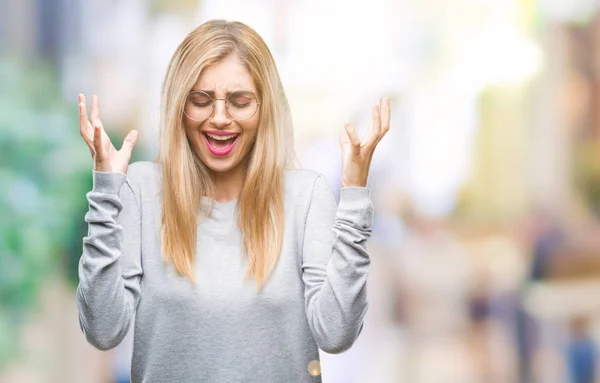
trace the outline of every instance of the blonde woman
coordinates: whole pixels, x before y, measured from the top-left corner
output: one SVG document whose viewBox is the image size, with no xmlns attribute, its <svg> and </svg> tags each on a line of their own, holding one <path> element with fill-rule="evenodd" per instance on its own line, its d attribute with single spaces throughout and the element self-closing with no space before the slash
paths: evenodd
<svg viewBox="0 0 600 383">
<path fill-rule="evenodd" d="M 328 353 L 340 353 L 350 348 L 360 332 L 367 309 L 366 283 L 370 260 L 365 246 L 372 230 L 373 210 L 366 178 L 375 146 L 389 129 L 389 100 L 382 100 L 372 108 L 372 127 L 362 143 L 350 125 L 342 135 L 343 175 L 340 201 L 337 207 L 329 184 L 318 172 L 294 169 L 293 132 L 288 105 L 272 55 L 258 33 L 242 23 L 214 20 L 203 24 L 189 34 L 179 46 L 170 61 L 162 91 L 160 145 L 157 163 L 139 162 L 128 165 L 137 134 L 132 130 L 119 151 L 113 146 L 100 123 L 98 97 L 92 97 L 90 121 L 87 116 L 85 96 L 79 95 L 80 131 L 94 158 L 93 188 L 87 195 L 90 206 L 85 218 L 90 230 L 83 241 L 77 296 L 80 325 L 87 340 L 98 349 L 107 350 L 119 345 L 133 323 L 134 341 L 131 377 L 133 382 L 321 382 L 318 372 L 319 348 Z"/>
</svg>

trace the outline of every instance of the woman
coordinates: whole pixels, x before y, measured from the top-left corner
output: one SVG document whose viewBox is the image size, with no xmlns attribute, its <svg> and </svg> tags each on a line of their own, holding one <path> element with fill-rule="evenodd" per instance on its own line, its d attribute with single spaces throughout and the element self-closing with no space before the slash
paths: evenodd
<svg viewBox="0 0 600 383">
<path fill-rule="evenodd" d="M 389 103 L 387 99 L 373 107 L 372 127 L 362 144 L 351 126 L 347 126 L 341 144 L 344 158 L 341 197 L 337 208 L 330 186 L 321 174 L 306 170 L 292 170 L 293 150 L 291 116 L 275 63 L 264 41 L 250 28 L 239 22 L 208 21 L 190 33 L 178 47 L 171 60 L 162 89 L 160 147 L 157 163 L 139 162 L 127 166 L 138 134 L 132 130 L 119 151 L 112 145 L 99 120 L 98 98 L 94 96 L 88 122 L 85 97 L 79 96 L 80 131 L 94 158 L 93 189 L 87 194 L 89 210 L 85 218 L 90 228 L 83 242 L 77 296 L 81 328 L 90 344 L 105 351 L 118 345 L 134 322 L 132 382 L 318 382 L 318 348 L 333 354 L 347 350 L 359 335 L 367 308 L 365 288 L 370 260 L 364 244 L 370 235 L 373 216 L 370 192 L 366 187 L 369 166 L 375 146 L 389 128 Z"/>
</svg>

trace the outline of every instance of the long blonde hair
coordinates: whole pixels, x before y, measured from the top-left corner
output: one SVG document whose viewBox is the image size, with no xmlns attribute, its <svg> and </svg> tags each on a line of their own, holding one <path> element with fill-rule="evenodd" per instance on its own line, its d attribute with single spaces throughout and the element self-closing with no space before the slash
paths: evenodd
<svg viewBox="0 0 600 383">
<path fill-rule="evenodd" d="M 252 75 L 260 102 L 259 111 L 260 115 L 256 139 L 249 155 L 242 189 L 237 202 L 236 212 L 239 226 L 243 236 L 245 253 L 248 261 L 247 276 L 254 277 L 258 287 L 262 287 L 277 263 L 283 242 L 284 206 L 283 192 L 284 169 L 297 166 L 293 143 L 293 128 L 288 104 L 274 60 L 265 42 L 254 30 L 242 23 L 212 20 L 204 23 L 188 34 L 173 54 L 163 83 L 161 101 L 160 139 L 158 161 L 162 169 L 162 186 L 163 192 L 161 234 L 162 252 L 165 262 L 172 263 L 179 274 L 186 276 L 195 284 L 195 257 L 202 254 L 196 254 L 197 229 L 199 213 L 210 215 L 213 205 L 207 210 L 203 209 L 202 196 L 214 197 L 214 189 L 208 168 L 200 160 L 190 146 L 183 125 L 183 110 L 189 92 L 195 84 L 203 69 L 220 61 L 233 54 L 237 55 Z"/>
</svg>

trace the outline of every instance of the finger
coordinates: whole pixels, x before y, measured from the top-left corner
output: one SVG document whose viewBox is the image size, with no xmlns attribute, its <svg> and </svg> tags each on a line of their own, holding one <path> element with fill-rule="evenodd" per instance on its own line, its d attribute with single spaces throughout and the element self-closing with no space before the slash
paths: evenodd
<svg viewBox="0 0 600 383">
<path fill-rule="evenodd" d="M 100 128 L 100 133 L 102 134 L 106 134 L 102 123 L 100 119 L 96 118 L 91 118 L 91 121 L 90 121 L 94 129 L 95 128 L 97 127 Z"/>
<path fill-rule="evenodd" d="M 106 133 L 102 123 L 100 119 L 99 106 L 99 99 L 97 95 L 93 95 L 92 97 L 91 108 L 90 120 L 93 127 L 100 127 L 102 135 L 103 135 L 106 140 L 108 137 Z"/>
<path fill-rule="evenodd" d="M 339 136 L 340 140 L 340 144 L 341 146 L 348 145 L 352 145 L 352 140 L 351 140 L 349 131 L 352 130 L 356 132 L 352 124 L 348 122 L 344 124 L 344 130 L 341 131 Z"/>
<path fill-rule="evenodd" d="M 341 147 L 342 147 L 347 144 L 350 144 L 350 140 L 347 132 L 345 128 L 344 130 L 340 132 L 339 137 L 339 143 Z"/>
<path fill-rule="evenodd" d="M 89 127 L 89 123 L 87 115 L 87 110 L 85 102 L 85 96 L 79 94 L 79 106 L 78 104 L 79 111 L 79 118 L 80 134 L 88 146 L 91 148 L 93 147 L 92 141 L 93 137 L 92 136 L 93 132 L 90 132 Z"/>
<path fill-rule="evenodd" d="M 360 148 L 361 142 L 354 128 L 351 124 L 347 123 L 346 125 L 345 123 L 345 129 L 348 136 L 349 141 L 353 150 L 357 150 Z"/>
<path fill-rule="evenodd" d="M 372 111 L 372 124 L 373 136 L 376 142 L 378 140 L 381 134 L 381 98 L 379 98 L 377 104 L 373 106 Z"/>
<path fill-rule="evenodd" d="M 381 127 L 380 111 L 379 106 L 380 101 L 379 98 L 377 104 L 372 106 L 372 116 L 367 134 L 364 140 L 364 144 L 368 146 L 375 144 L 379 138 Z"/>
<path fill-rule="evenodd" d="M 96 164 L 105 160 L 105 156 L 104 149 L 102 145 L 102 135 L 101 128 L 95 125 L 94 129 L 93 142 L 96 155 Z"/>
<path fill-rule="evenodd" d="M 389 131 L 390 127 L 390 114 L 391 116 L 390 101 L 387 97 L 383 99 L 381 110 L 381 133 L 380 138 L 384 135 Z"/>
<path fill-rule="evenodd" d="M 99 102 L 97 94 L 92 96 L 91 111 L 91 116 L 90 114 L 91 120 L 100 119 L 99 108 Z"/>
<path fill-rule="evenodd" d="M 94 154 L 93 131 L 91 136 L 89 133 L 89 123 L 85 117 L 85 105 L 79 103 L 80 125 L 80 134 L 88 147 L 92 155 Z"/>
<path fill-rule="evenodd" d="M 130 156 L 137 139 L 138 135 L 138 131 L 136 130 L 131 130 L 125 138 L 122 146 L 120 151 L 126 153 Z"/>
</svg>

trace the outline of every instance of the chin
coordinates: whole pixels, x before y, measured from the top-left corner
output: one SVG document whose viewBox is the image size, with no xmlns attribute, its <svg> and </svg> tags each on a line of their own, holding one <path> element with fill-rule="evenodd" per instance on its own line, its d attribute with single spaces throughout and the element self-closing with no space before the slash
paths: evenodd
<svg viewBox="0 0 600 383">
<path fill-rule="evenodd" d="M 234 162 L 229 162 L 225 163 L 222 161 L 216 161 L 209 159 L 207 160 L 202 160 L 202 161 L 212 172 L 217 173 L 227 173 L 237 168 L 238 163 Z"/>
<path fill-rule="evenodd" d="M 235 150 L 226 157 L 220 158 L 215 158 L 206 148 L 202 148 L 199 152 L 202 163 L 210 170 L 215 173 L 219 173 L 223 174 L 234 171 L 240 166 L 242 162 L 241 157 L 237 152 L 237 150 Z"/>
</svg>

